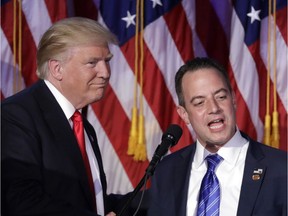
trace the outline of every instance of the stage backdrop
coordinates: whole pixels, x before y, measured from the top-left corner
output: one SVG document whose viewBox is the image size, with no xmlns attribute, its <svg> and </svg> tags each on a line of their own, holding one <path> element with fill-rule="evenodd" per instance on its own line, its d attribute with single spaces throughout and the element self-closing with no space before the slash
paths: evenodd
<svg viewBox="0 0 288 216">
<path fill-rule="evenodd" d="M 36 81 L 36 47 L 44 31 L 56 21 L 69 16 L 83 16 L 98 20 L 118 36 L 120 46 L 110 46 L 114 56 L 111 62 L 112 76 L 104 100 L 88 107 L 87 116 L 95 128 L 102 153 L 108 184 L 108 192 L 124 193 L 133 189 L 142 177 L 155 149 L 160 142 L 163 133 L 171 123 L 180 125 L 184 133 L 177 145 L 169 150 L 173 152 L 195 141 L 193 130 L 182 122 L 176 113 L 177 100 L 174 85 L 174 76 L 179 67 L 188 60 L 198 56 L 207 56 L 215 58 L 227 68 L 237 99 L 238 107 L 237 122 L 240 129 L 259 141 L 263 140 L 266 111 L 272 116 L 272 112 L 278 113 L 278 120 L 280 139 L 278 147 L 287 151 L 287 0 L 277 0 L 275 13 L 268 18 L 269 5 L 267 0 L 239 0 L 235 1 L 223 0 L 145 0 L 141 6 L 140 1 L 136 10 L 137 0 L 84 0 L 21 0 L 1 0 L 1 99 L 5 98 L 30 85 Z M 137 107 L 138 113 L 143 114 L 144 120 L 142 153 L 147 153 L 147 159 L 136 161 L 133 156 L 127 154 L 133 107 Z M 269 102 L 267 106 L 267 84 L 269 90 L 268 95 Z M 135 75 L 137 84 L 135 88 Z M 271 6 L 273 12 L 273 0 Z"/>
</svg>

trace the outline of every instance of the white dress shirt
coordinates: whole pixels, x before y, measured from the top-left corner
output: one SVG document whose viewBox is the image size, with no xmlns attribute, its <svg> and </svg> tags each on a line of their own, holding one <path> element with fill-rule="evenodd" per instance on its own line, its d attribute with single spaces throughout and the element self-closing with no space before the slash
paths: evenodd
<svg viewBox="0 0 288 216">
<path fill-rule="evenodd" d="M 90 141 L 86 132 L 86 130 L 84 134 L 85 138 L 85 142 L 86 150 L 89 161 L 93 179 L 95 191 L 95 196 L 97 207 L 97 214 L 102 215 L 106 214 L 105 213 L 104 208 L 104 203 L 102 187 L 100 179 L 99 166 Z M 75 110 L 74 106 L 49 82 L 50 81 L 44 80 L 45 83 L 52 93 L 62 109 L 72 129 L 73 123 L 71 119 L 72 115 L 74 114 Z"/>
<path fill-rule="evenodd" d="M 248 147 L 249 143 L 246 139 L 241 136 L 240 132 L 237 127 L 235 135 L 222 147 L 217 152 L 223 159 L 218 166 L 215 171 L 217 177 L 219 181 L 220 187 L 220 216 L 236 216 L 237 212 L 244 170 L 245 160 Z M 201 183 L 204 176 L 207 170 L 207 165 L 205 161 L 206 156 L 213 153 L 208 152 L 197 140 L 196 143 L 196 150 L 192 164 L 191 170 L 188 190 L 187 205 L 187 216 L 196 216 L 198 203 L 198 199 Z"/>
</svg>

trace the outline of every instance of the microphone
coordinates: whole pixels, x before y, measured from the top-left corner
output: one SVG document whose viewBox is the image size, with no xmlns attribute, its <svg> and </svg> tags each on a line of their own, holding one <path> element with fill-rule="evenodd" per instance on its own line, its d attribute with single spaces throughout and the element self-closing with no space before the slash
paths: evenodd
<svg viewBox="0 0 288 216">
<path fill-rule="evenodd" d="M 161 159 L 167 152 L 169 148 L 176 145 L 182 135 L 182 131 L 181 127 L 175 124 L 171 124 L 166 131 L 162 136 L 161 142 L 156 149 L 151 161 L 150 162 L 148 167 L 146 170 L 146 174 L 149 174 L 147 175 L 152 176 L 156 166 Z"/>
<path fill-rule="evenodd" d="M 159 144 L 155 151 L 151 161 L 150 162 L 145 174 L 132 193 L 132 194 L 127 201 L 125 205 L 119 213 L 117 213 L 117 216 L 122 216 L 132 201 L 143 185 L 144 184 L 146 185 L 148 178 L 152 176 L 154 172 L 155 168 L 159 161 L 167 152 L 169 147 L 176 145 L 180 138 L 182 134 L 182 130 L 181 127 L 175 124 L 171 124 L 163 135 L 162 134 L 161 144 Z M 136 215 L 137 211 L 138 211 L 141 204 L 144 193 L 145 190 L 143 190 L 141 199 L 138 207 L 134 215 Z"/>
</svg>

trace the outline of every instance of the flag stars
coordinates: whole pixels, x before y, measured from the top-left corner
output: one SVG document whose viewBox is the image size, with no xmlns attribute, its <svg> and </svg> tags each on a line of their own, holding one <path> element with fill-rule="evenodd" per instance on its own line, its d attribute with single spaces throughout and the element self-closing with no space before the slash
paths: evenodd
<svg viewBox="0 0 288 216">
<path fill-rule="evenodd" d="M 158 5 L 163 6 L 161 0 L 151 0 L 153 3 L 153 8 L 154 8 Z"/>
<path fill-rule="evenodd" d="M 126 28 L 128 28 L 131 24 L 136 25 L 135 22 L 135 20 L 134 20 L 136 16 L 134 13 L 134 15 L 130 15 L 132 14 L 128 11 L 127 12 L 127 16 L 122 18 L 122 21 L 123 19 L 126 23 Z"/>
<path fill-rule="evenodd" d="M 255 10 L 253 6 L 251 6 L 251 12 L 246 15 L 249 16 L 251 19 L 251 24 L 256 20 L 261 21 L 261 20 L 259 16 L 259 12 L 260 14 L 261 10 Z"/>
</svg>

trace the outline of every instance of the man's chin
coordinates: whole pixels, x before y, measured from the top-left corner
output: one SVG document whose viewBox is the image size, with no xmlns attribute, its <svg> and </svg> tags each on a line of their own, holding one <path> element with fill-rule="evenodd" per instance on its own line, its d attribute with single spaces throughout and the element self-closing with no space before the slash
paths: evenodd
<svg viewBox="0 0 288 216">
<path fill-rule="evenodd" d="M 97 102 L 103 98 L 105 96 L 102 94 L 96 94 L 98 95 L 94 95 L 90 97 L 90 103 L 88 104 L 91 104 Z"/>
</svg>

